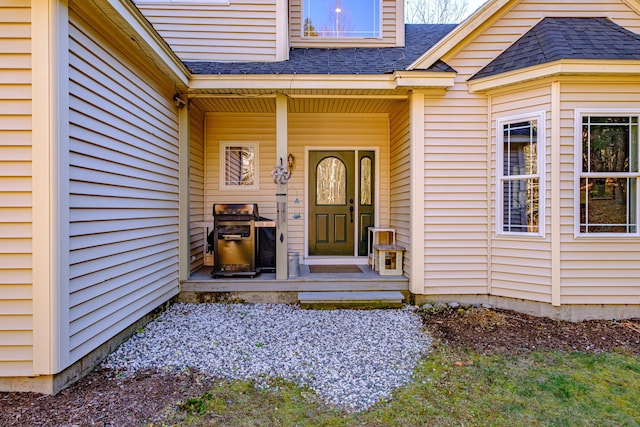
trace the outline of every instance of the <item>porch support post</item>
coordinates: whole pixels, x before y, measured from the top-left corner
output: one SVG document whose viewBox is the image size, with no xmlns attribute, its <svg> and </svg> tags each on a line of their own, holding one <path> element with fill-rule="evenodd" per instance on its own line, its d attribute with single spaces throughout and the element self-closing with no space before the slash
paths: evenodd
<svg viewBox="0 0 640 427">
<path fill-rule="evenodd" d="M 276 225 L 276 280 L 286 280 L 288 276 L 288 264 L 287 209 L 287 203 L 288 197 L 287 188 L 287 184 L 278 183 L 276 187 L 277 216 Z M 277 165 L 286 165 L 288 153 L 288 101 L 286 96 L 279 93 L 276 97 L 276 161 Z"/>
<path fill-rule="evenodd" d="M 179 234 L 178 238 L 179 252 L 179 281 L 188 280 L 190 273 L 190 241 L 189 220 L 190 200 L 189 195 L 190 191 L 189 178 L 190 147 L 189 118 L 188 105 L 177 110 L 179 131 L 178 137 L 179 163 L 179 203 L 178 207 L 179 223 Z"/>
<path fill-rule="evenodd" d="M 424 257 L 425 250 L 424 197 L 424 153 L 425 97 L 424 92 L 414 90 L 409 98 L 410 108 L 410 173 L 411 177 L 410 186 L 410 266 L 409 291 L 414 294 L 425 294 L 425 280 Z"/>
</svg>

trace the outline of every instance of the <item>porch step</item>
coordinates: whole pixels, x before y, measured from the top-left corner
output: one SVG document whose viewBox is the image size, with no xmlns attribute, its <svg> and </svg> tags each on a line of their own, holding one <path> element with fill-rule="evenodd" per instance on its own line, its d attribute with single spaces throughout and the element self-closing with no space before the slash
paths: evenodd
<svg viewBox="0 0 640 427">
<path fill-rule="evenodd" d="M 341 308 L 400 308 L 404 299 L 403 293 L 397 291 L 372 291 L 368 292 L 299 292 L 297 297 L 302 308 L 324 309 Z"/>
</svg>

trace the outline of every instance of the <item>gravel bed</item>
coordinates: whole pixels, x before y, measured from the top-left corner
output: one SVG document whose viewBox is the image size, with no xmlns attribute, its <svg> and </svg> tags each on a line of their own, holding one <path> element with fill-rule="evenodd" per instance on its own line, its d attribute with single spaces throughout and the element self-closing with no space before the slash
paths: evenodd
<svg viewBox="0 0 640 427">
<path fill-rule="evenodd" d="M 197 369 L 217 378 L 254 380 L 260 386 L 269 386 L 269 379 L 282 378 L 312 389 L 326 402 L 346 410 L 357 411 L 365 410 L 376 402 L 389 399 L 394 390 L 410 381 L 413 370 L 420 357 L 431 349 L 431 340 L 422 327 L 419 317 L 411 309 L 388 310 L 303 310 L 295 306 L 264 304 L 191 304 L 177 303 L 123 344 L 104 360 L 103 367 L 131 373 L 143 369 L 174 371 Z"/>
</svg>

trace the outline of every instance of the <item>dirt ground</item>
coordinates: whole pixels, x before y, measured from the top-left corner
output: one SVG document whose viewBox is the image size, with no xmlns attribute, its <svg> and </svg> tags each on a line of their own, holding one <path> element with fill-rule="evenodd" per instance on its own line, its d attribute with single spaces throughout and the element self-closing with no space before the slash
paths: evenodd
<svg viewBox="0 0 640 427">
<path fill-rule="evenodd" d="M 54 396 L 46 396 L 30 393 L 0 393 L 0 426 L 139 426 L 152 423 L 161 425 L 169 411 L 178 411 L 176 403 L 202 394 L 213 384 L 213 380 L 194 372 L 175 376 L 164 375 L 158 372 L 143 372 L 131 377 L 120 377 L 114 372 L 97 369 L 75 384 Z M 588 352 L 622 352 L 640 356 L 640 319 L 621 321 L 589 321 L 574 323 L 551 320 L 498 309 L 473 308 L 468 310 L 446 309 L 421 312 L 426 326 L 438 345 L 446 345 L 475 350 L 487 354 L 525 354 L 533 351 L 547 349 Z"/>
</svg>

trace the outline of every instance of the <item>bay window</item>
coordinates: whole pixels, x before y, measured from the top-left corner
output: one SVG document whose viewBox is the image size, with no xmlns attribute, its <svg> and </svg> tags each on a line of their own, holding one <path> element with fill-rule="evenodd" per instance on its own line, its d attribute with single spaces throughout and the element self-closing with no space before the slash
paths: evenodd
<svg viewBox="0 0 640 427">
<path fill-rule="evenodd" d="M 604 114 L 582 115 L 578 114 L 581 125 L 579 133 L 581 140 L 577 145 L 580 151 L 575 162 L 579 165 L 578 181 L 576 186 L 579 194 L 576 198 L 579 202 L 578 234 L 637 234 L 638 214 L 638 180 L 640 176 L 638 164 L 638 116 L 630 115 L 608 115 Z"/>
</svg>

